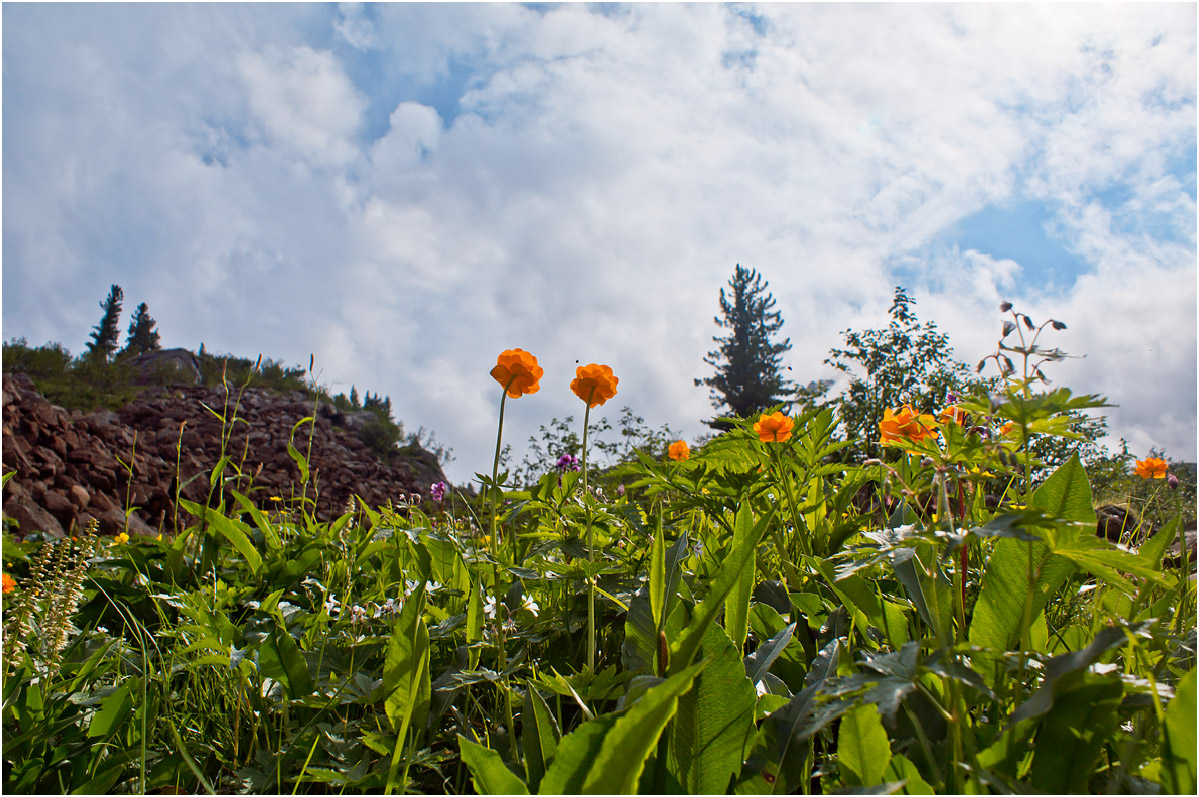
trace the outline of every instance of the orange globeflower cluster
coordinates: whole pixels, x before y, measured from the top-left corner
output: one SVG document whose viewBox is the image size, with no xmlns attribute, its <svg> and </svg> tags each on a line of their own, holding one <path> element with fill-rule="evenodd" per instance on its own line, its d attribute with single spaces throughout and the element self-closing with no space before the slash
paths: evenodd
<svg viewBox="0 0 1199 797">
<path fill-rule="evenodd" d="M 496 366 L 489 372 L 506 391 L 508 397 L 515 399 L 539 391 L 539 381 L 545 371 L 538 365 L 535 355 L 517 348 L 504 351 L 498 356 Z"/>
<path fill-rule="evenodd" d="M 1163 459 L 1156 457 L 1150 457 L 1144 460 L 1137 460 L 1134 473 L 1144 479 L 1152 478 L 1159 479 L 1166 478 L 1168 467 L 1167 463 Z"/>
<path fill-rule="evenodd" d="M 6 573 L 2 573 L 2 592 L 6 594 L 14 590 L 17 584 L 16 580 Z"/>
<path fill-rule="evenodd" d="M 576 370 L 576 377 L 570 384 L 570 389 L 591 408 L 603 404 L 609 399 L 616 395 L 619 380 L 614 374 L 610 366 L 592 363 L 585 366 L 579 366 Z"/>
<path fill-rule="evenodd" d="M 794 423 L 792 419 L 785 415 L 781 411 L 777 411 L 772 414 L 763 413 L 760 418 L 754 425 L 753 429 L 759 436 L 760 442 L 785 442 L 791 437 Z"/>
<path fill-rule="evenodd" d="M 669 457 L 674 460 L 684 460 L 689 459 L 690 454 L 688 445 L 683 439 L 670 444 L 668 452 Z"/>
<path fill-rule="evenodd" d="M 887 407 L 884 412 L 884 418 L 879 425 L 881 436 L 881 441 L 884 445 L 894 443 L 904 439 L 914 442 L 919 442 L 928 437 L 937 437 L 938 433 L 935 429 L 936 421 L 933 416 L 925 414 L 917 414 L 909 405 L 905 405 L 897 412 Z"/>
</svg>

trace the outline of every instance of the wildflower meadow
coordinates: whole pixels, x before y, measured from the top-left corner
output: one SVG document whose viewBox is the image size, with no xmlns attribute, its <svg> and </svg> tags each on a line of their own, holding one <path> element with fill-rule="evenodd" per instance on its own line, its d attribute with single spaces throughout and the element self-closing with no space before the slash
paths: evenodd
<svg viewBox="0 0 1199 797">
<path fill-rule="evenodd" d="M 439 483 L 381 506 L 351 505 L 332 522 L 317 522 L 301 443 L 288 448 L 303 477 L 291 496 L 248 495 L 230 487 L 228 457 L 214 464 L 208 505 L 180 500 L 187 521 L 175 536 L 44 539 L 35 533 L 4 541 L 3 789 L 12 793 L 903 793 L 1196 793 L 1195 581 L 1183 535 L 1184 510 L 1166 461 L 1147 455 L 1129 476 L 1147 484 L 1159 523 L 1136 519 L 1113 540 L 1099 534 L 1090 474 L 1076 454 L 1045 468 L 1034 443 L 1075 438 L 1082 415 L 1105 400 L 1050 384 L 1044 373 L 1056 355 L 1036 342 L 1032 322 L 1015 313 L 1024 336 L 979 363 L 997 372 L 994 389 L 965 391 L 940 406 L 897 403 L 867 429 L 869 441 L 843 437 L 834 409 L 816 402 L 739 416 L 706 440 L 678 440 L 609 468 L 588 460 L 593 413 L 620 392 L 620 363 L 580 365 L 574 374 L 547 374 L 528 350 L 503 350 L 489 376 L 497 404 L 496 455 L 468 490 Z M 502 466 L 507 402 L 536 402 L 541 391 L 571 391 L 581 403 L 580 450 L 548 461 L 538 478 L 518 484 Z"/>
</svg>

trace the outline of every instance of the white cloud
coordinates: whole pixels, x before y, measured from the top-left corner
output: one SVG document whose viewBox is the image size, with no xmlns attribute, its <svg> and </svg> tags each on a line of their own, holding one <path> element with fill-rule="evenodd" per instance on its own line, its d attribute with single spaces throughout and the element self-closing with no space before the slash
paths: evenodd
<svg viewBox="0 0 1199 797">
<path fill-rule="evenodd" d="M 315 163 L 345 166 L 358 155 L 353 139 L 366 104 L 331 53 L 316 51 L 307 47 L 295 47 L 283 53 L 272 48 L 263 53 L 252 52 L 243 54 L 237 59 L 239 69 L 246 83 L 252 110 L 271 138 L 290 148 L 298 155 Z"/>
<path fill-rule="evenodd" d="M 918 314 L 951 334 L 960 358 L 973 363 L 993 347 L 1000 300 L 1016 300 L 1036 319 L 1053 315 L 1070 324 L 1062 346 L 1089 357 L 1062 367 L 1061 381 L 1122 404 L 1112 421 L 1129 435 L 1175 434 L 1163 443 L 1179 456 L 1195 456 L 1195 183 L 1178 179 L 1173 164 L 1195 148 L 1194 8 L 1185 6 L 642 5 L 593 7 L 573 4 L 537 11 L 519 5 L 389 4 L 375 7 L 225 7 L 59 10 L 92 22 L 57 29 L 43 11 L 6 8 L 5 104 L 20 103 L 5 131 L 5 333 L 83 339 L 110 281 L 143 284 L 165 339 L 305 362 L 313 351 L 334 389 L 388 393 L 406 426 L 430 428 L 459 455 L 450 475 L 460 481 L 490 465 L 497 393 L 487 374 L 500 350 L 517 346 L 536 352 L 547 372 L 541 393 L 510 404 L 505 437 L 518 448 L 539 425 L 582 409 L 567 389 L 575 360 L 609 362 L 623 379 L 610 413 L 627 403 L 654 425 L 668 422 L 693 437 L 712 410 L 692 379 L 706 374 L 718 292 L 738 262 L 768 278 L 794 346 L 788 361 L 798 382 L 829 375 L 822 361 L 845 329 L 885 325 L 898 267 L 912 269 Z M 1054 210 L 1055 236 L 1092 268 L 1073 285 L 1052 286 L 1028 265 L 938 243 L 948 226 L 987 207 L 1032 199 Z M 96 252 L 112 252 L 105 270 L 43 319 L 26 312 L 96 263 Z M 103 34 L 118 17 L 139 34 L 114 44 Z M 1114 186 L 1122 201 L 1096 196 Z"/>
</svg>

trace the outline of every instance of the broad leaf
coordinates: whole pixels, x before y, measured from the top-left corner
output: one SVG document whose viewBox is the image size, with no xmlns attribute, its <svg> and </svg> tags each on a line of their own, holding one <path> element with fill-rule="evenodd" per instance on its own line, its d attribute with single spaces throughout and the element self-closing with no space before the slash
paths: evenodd
<svg viewBox="0 0 1199 797">
<path fill-rule="evenodd" d="M 725 793 L 732 777 L 739 771 L 743 758 L 743 747 L 753 730 L 756 694 L 737 649 L 718 626 L 712 625 L 704 640 L 700 653 L 709 663 L 696 679 L 694 688 L 679 698 L 677 715 L 671 727 L 668 760 L 669 770 L 688 793 L 695 794 Z"/>
<path fill-rule="evenodd" d="M 675 715 L 680 695 L 692 688 L 695 679 L 704 668 L 707 662 L 701 662 L 677 673 L 660 684 L 649 689 L 641 699 L 616 720 L 611 729 L 605 736 L 584 780 L 581 792 L 587 794 L 629 794 L 634 793 L 647 759 L 654 750 L 667 723 Z"/>
<path fill-rule="evenodd" d="M 535 687 L 529 682 L 524 708 L 521 717 L 522 734 L 521 738 L 529 789 L 536 791 L 548 767 L 554 759 L 560 733 L 545 701 Z"/>
<path fill-rule="evenodd" d="M 1175 695 L 1166 710 L 1164 727 L 1165 735 L 1161 779 L 1162 784 L 1170 793 L 1185 794 L 1195 794 L 1197 785 L 1196 748 L 1196 669 L 1192 668 L 1177 685 Z"/>
<path fill-rule="evenodd" d="M 1086 792 L 1103 747 L 1120 727 L 1119 705 L 1124 692 L 1118 675 L 1102 676 L 1084 672 L 1077 674 L 1077 684 L 1056 695 L 1054 707 L 1047 715 L 1037 736 L 1030 776 L 1032 786 L 1040 792 L 1061 794 Z"/>
<path fill-rule="evenodd" d="M 891 758 L 890 743 L 882 725 L 878 709 L 874 704 L 867 703 L 850 710 L 841 719 L 837 745 L 838 766 L 846 783 L 851 786 L 873 786 L 881 784 Z"/>
<path fill-rule="evenodd" d="M 749 534 L 733 546 L 729 554 L 724 560 L 716 577 L 711 583 L 707 596 L 694 612 L 691 621 L 683 632 L 671 645 L 668 673 L 677 673 L 689 666 L 693 660 L 708 627 L 724 607 L 724 600 L 741 578 L 741 572 L 753 559 L 758 544 L 765 534 L 776 511 L 772 509 L 761 517 Z"/>
<path fill-rule="evenodd" d="M 724 628 L 726 633 L 736 646 L 739 656 L 744 647 L 748 631 L 748 610 L 754 587 L 754 579 L 756 571 L 756 547 L 750 553 L 747 563 L 741 568 L 731 590 L 725 600 Z M 745 502 L 739 507 L 734 523 L 733 543 L 734 547 L 753 532 L 753 518 L 749 503 Z"/>
<path fill-rule="evenodd" d="M 393 627 L 386 651 L 383 674 L 384 708 L 393 729 L 401 744 L 410 726 L 414 726 L 419 730 L 424 728 L 431 700 L 431 685 L 429 667 L 430 654 L 429 635 L 422 616 L 425 583 L 423 581 L 404 603 L 399 617 Z"/>
<path fill-rule="evenodd" d="M 462 759 L 470 770 L 478 794 L 515 794 L 526 795 L 530 792 L 523 782 L 506 767 L 501 756 L 495 751 L 471 741 L 462 735 L 458 735 L 459 747 Z"/>
</svg>

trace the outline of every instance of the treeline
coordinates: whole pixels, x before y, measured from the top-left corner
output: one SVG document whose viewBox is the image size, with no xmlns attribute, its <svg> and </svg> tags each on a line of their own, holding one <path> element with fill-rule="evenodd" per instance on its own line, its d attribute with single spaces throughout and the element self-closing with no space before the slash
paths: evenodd
<svg viewBox="0 0 1199 797">
<path fill-rule="evenodd" d="M 132 360 L 139 355 L 161 350 L 160 334 L 145 302 L 139 304 L 128 326 L 124 346 L 119 345 L 124 291 L 115 283 L 100 305 L 103 312 L 80 355 L 75 356 L 59 342 L 49 342 L 33 348 L 23 336 L 3 343 L 3 371 L 28 373 L 43 396 L 52 403 L 70 410 L 88 412 L 102 408 L 115 410 L 133 400 L 145 388 L 178 383 L 173 368 L 155 373 L 133 367 Z M 402 422 L 392 417 L 391 397 L 368 393 L 362 401 L 354 387 L 349 394 L 332 395 L 315 381 L 310 368 L 261 357 L 253 360 L 227 353 L 211 353 L 202 342 L 198 352 L 193 353 L 200 377 L 199 384 L 206 386 L 250 386 L 282 393 L 301 392 L 314 402 L 323 401 L 344 412 L 369 412 L 371 417 L 354 427 L 358 436 L 378 457 L 389 458 L 414 445 L 435 454 L 443 464 L 453 459 L 452 449 L 438 442 L 433 434 L 421 427 L 414 433 L 407 433 Z"/>
</svg>

